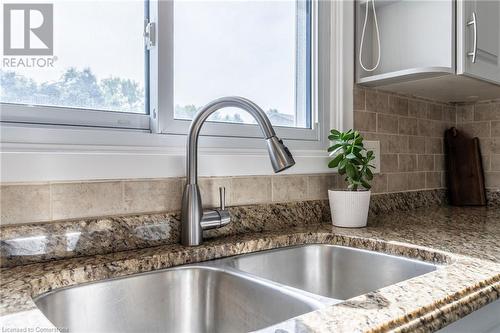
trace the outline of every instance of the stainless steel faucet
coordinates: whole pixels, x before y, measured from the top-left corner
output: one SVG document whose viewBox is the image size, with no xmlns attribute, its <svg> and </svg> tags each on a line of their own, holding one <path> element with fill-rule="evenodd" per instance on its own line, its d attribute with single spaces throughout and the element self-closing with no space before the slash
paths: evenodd
<svg viewBox="0 0 500 333">
<path fill-rule="evenodd" d="M 182 199 L 181 222 L 181 243 L 186 246 L 196 246 L 201 244 L 203 237 L 203 230 L 219 228 L 230 223 L 230 217 L 228 212 L 225 208 L 225 188 L 220 188 L 220 208 L 213 210 L 203 211 L 200 191 L 197 182 L 197 157 L 198 139 L 201 128 L 204 123 L 210 115 L 221 108 L 234 107 L 244 110 L 251 114 L 256 120 L 262 131 L 266 141 L 271 163 L 275 173 L 280 172 L 296 164 L 292 155 L 288 149 L 276 135 L 270 122 L 263 110 L 250 100 L 240 97 L 224 97 L 215 100 L 206 105 L 197 113 L 192 121 L 188 134 L 186 162 L 187 182 Z"/>
</svg>

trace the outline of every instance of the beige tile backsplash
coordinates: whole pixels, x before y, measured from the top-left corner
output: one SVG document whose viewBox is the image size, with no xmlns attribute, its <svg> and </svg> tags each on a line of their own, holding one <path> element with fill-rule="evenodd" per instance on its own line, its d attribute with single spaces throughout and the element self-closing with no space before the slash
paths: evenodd
<svg viewBox="0 0 500 333">
<path fill-rule="evenodd" d="M 376 174 L 372 184 L 372 192 L 377 193 L 441 188 L 445 186 L 444 164 L 443 133 L 446 128 L 456 125 L 481 138 L 488 187 L 500 188 L 500 102 L 488 102 L 471 105 L 454 106 L 422 99 L 391 94 L 371 89 L 356 87 L 354 91 L 354 127 L 362 131 L 367 140 L 379 140 L 381 149 L 380 174 Z M 154 179 L 25 184 L 3 184 L 0 189 L 1 209 L 1 224 L 23 223 L 111 215 L 162 212 L 180 209 L 182 193 L 185 182 L 184 178 Z M 238 205 L 305 200 L 327 199 L 327 189 L 345 187 L 343 179 L 335 174 L 309 174 L 302 175 L 245 176 L 241 177 L 201 177 L 199 183 L 205 208 L 219 206 L 219 186 L 226 186 L 226 205 Z"/>
<path fill-rule="evenodd" d="M 231 201 L 231 205 L 259 204 L 264 203 L 268 203 L 272 201 L 272 181 L 271 177 L 236 177 L 231 179 L 231 190 L 229 194 Z"/>
<path fill-rule="evenodd" d="M 445 187 L 443 138 L 444 130 L 456 124 L 456 107 L 450 104 L 440 103 L 429 100 L 392 94 L 377 90 L 359 87 L 355 87 L 354 100 L 354 127 L 361 130 L 367 140 L 380 140 L 381 154 L 381 172 L 376 179 L 378 191 L 387 192 L 415 190 L 433 188 L 440 188 Z"/>
<path fill-rule="evenodd" d="M 308 196 L 308 185 L 309 179 L 307 176 L 303 177 L 298 177 L 291 175 L 286 175 L 284 176 L 277 176 L 273 177 L 272 182 L 272 201 L 275 202 L 298 201 L 307 200 Z"/>
<path fill-rule="evenodd" d="M 29 184 L 25 185 L 2 185 L 0 193 L 0 203 L 1 223 L 20 223 L 32 221 L 46 221 L 51 219 L 51 200 L 50 187 L 45 184 Z"/>
<path fill-rule="evenodd" d="M 78 218 L 125 214 L 161 212 L 179 210 L 185 182 L 184 178 L 168 178 L 164 179 L 122 180 L 29 184 L 4 184 L 0 186 L 1 210 L 1 224 L 25 223 Z M 226 205 L 238 205 L 309 200 L 327 199 L 327 189 L 337 188 L 337 174 L 259 176 L 249 177 L 201 177 L 199 181 L 204 207 L 219 207 L 219 187 L 226 187 Z"/>
<path fill-rule="evenodd" d="M 457 125 L 458 129 L 463 131 L 470 135 L 479 137 L 483 162 L 483 166 L 485 170 L 485 179 L 487 187 L 493 189 L 500 189 L 500 100 L 494 100 L 490 101 L 483 101 L 473 104 L 457 105 Z"/>
<path fill-rule="evenodd" d="M 124 208 L 123 201 L 123 184 L 118 181 L 111 181 L 108 182 L 63 183 L 53 184 L 49 185 L 51 200 L 50 199 L 51 208 L 51 219 L 57 220 L 65 218 L 69 216 L 77 216 L 83 214 L 87 216 L 108 215 L 112 214 L 118 210 Z"/>
<path fill-rule="evenodd" d="M 27 223 L 112 215 L 162 212 L 180 210 L 181 198 L 185 182 L 184 178 L 167 178 L 165 179 L 123 180 L 34 184 L 5 184 L 0 187 L 1 207 L 1 224 Z M 226 186 L 226 205 L 237 205 L 310 200 L 324 200 L 328 198 L 328 189 L 345 188 L 345 184 L 339 175 L 333 173 L 329 174 L 289 175 L 230 177 L 203 177 L 199 179 L 199 185 L 202 192 L 204 207 L 219 207 L 219 186 Z M 386 175 L 375 175 L 372 191 L 376 193 L 387 192 L 388 188 Z M 405 190 L 402 186 L 392 190 Z"/>
<path fill-rule="evenodd" d="M 223 186 L 226 190 L 226 205 L 233 205 L 231 198 L 232 189 L 231 188 L 231 179 L 226 177 L 210 177 L 206 178 L 199 178 L 199 186 L 201 193 L 203 206 L 204 208 L 217 207 L 220 205 L 220 195 L 219 188 Z M 180 202 L 178 207 L 180 208 Z M 180 192 L 182 193 L 183 188 Z"/>
<path fill-rule="evenodd" d="M 181 193 L 183 186 L 183 180 L 178 178 L 171 178 L 167 179 L 132 181 L 127 181 L 123 182 L 123 208 L 125 212 L 135 213 L 139 211 L 154 212 L 174 210 L 180 206 L 181 200 Z"/>
</svg>

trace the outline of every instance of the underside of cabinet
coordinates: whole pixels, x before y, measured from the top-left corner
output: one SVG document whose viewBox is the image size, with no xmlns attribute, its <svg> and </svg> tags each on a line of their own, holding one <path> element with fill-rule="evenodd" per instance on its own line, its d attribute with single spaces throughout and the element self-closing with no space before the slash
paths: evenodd
<svg viewBox="0 0 500 333">
<path fill-rule="evenodd" d="M 464 75 L 445 74 L 435 77 L 418 79 L 404 82 L 405 81 L 383 85 L 377 85 L 377 89 L 422 97 L 445 102 L 472 102 L 482 100 L 496 99 L 500 98 L 500 86 L 476 79 Z"/>
</svg>

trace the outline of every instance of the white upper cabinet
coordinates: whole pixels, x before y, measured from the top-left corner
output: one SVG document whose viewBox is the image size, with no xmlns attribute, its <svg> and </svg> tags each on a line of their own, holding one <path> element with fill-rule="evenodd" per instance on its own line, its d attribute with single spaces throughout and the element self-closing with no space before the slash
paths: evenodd
<svg viewBox="0 0 500 333">
<path fill-rule="evenodd" d="M 460 65 L 457 68 L 457 73 L 462 74 L 496 83 L 500 83 L 500 0 L 478 0 L 474 1 L 461 1 L 457 2 L 460 21 L 457 24 L 457 30 L 462 33 L 458 36 L 461 40 L 459 54 Z"/>
<path fill-rule="evenodd" d="M 401 81 L 401 77 L 416 77 L 431 76 L 441 73 L 455 73 L 455 54 L 454 49 L 455 31 L 454 10 L 452 0 L 421 1 L 387 0 L 362 0 L 358 3 L 356 12 L 357 58 L 358 69 L 357 74 L 358 82 L 370 84 L 373 82 L 384 83 Z M 376 22 L 373 8 L 375 6 Z M 366 11 L 368 7 L 368 16 Z"/>
<path fill-rule="evenodd" d="M 425 1 L 403 0 L 357 0 L 356 5 L 356 83 L 396 92 L 417 95 L 447 102 L 460 102 L 500 98 L 500 0 L 435 0 Z"/>
</svg>

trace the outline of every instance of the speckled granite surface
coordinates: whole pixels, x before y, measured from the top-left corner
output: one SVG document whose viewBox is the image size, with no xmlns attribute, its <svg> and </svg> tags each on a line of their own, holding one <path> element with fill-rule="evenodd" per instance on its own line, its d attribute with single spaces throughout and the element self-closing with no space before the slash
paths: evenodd
<svg viewBox="0 0 500 333">
<path fill-rule="evenodd" d="M 337 244 L 379 251 L 443 264 L 438 270 L 298 317 L 264 330 L 266 332 L 431 332 L 500 297 L 500 208 L 457 208 L 438 206 L 418 210 L 372 214 L 367 229 L 348 229 L 336 228 L 326 223 L 318 224 L 304 224 L 300 222 L 315 216 L 325 218 L 324 208 L 318 209 L 321 213 L 309 215 L 310 206 L 295 210 L 289 205 L 285 205 L 289 215 L 295 222 L 273 228 L 267 232 L 264 223 L 274 223 L 269 219 L 269 213 L 255 207 L 251 209 L 240 207 L 243 211 L 241 221 L 246 221 L 228 236 L 215 235 L 200 247 L 188 248 L 173 244 L 92 256 L 74 258 L 1 269 L 0 274 L 1 281 L 0 298 L 0 323 L 1 327 L 32 326 L 50 327 L 50 324 L 36 308 L 32 300 L 33 297 L 56 288 L 148 271 L 244 253 L 292 245 L 311 243 Z M 239 233 L 251 228 L 253 220 L 256 226 L 253 232 Z M 269 211 L 281 210 L 273 205 L 269 205 Z"/>
<path fill-rule="evenodd" d="M 122 216 L 79 220 L 0 226 L 0 267 L 9 267 L 51 260 L 109 253 L 178 243 L 180 238 L 180 216 L 178 212 L 135 216 Z M 330 221 L 328 201 L 308 201 L 291 203 L 229 207 L 232 223 L 223 228 L 206 232 L 205 237 L 210 238 L 241 234 L 251 232 L 273 231 L 303 225 L 317 224 Z M 428 190 L 430 191 L 407 192 L 377 195 L 372 196 L 369 215 L 373 216 L 395 211 L 404 211 L 422 207 L 441 206 L 445 201 L 445 195 L 443 190 Z"/>
<path fill-rule="evenodd" d="M 486 191 L 487 193 L 488 206 L 493 207 L 500 207 L 500 189 L 490 189 Z"/>
<path fill-rule="evenodd" d="M 180 243 L 180 217 L 179 212 L 162 214 L 113 217 L 87 220 L 52 222 L 40 224 L 32 224 L 12 225 L 1 227 L 0 248 L 1 267 L 10 267 L 32 263 L 67 258 L 109 253 Z M 254 232 L 281 230 L 302 225 L 309 225 L 321 223 L 329 220 L 329 207 L 327 201 L 308 201 L 302 202 L 234 207 L 228 208 L 231 216 L 232 223 L 223 228 L 211 230 L 204 233 L 206 239 Z"/>
</svg>

